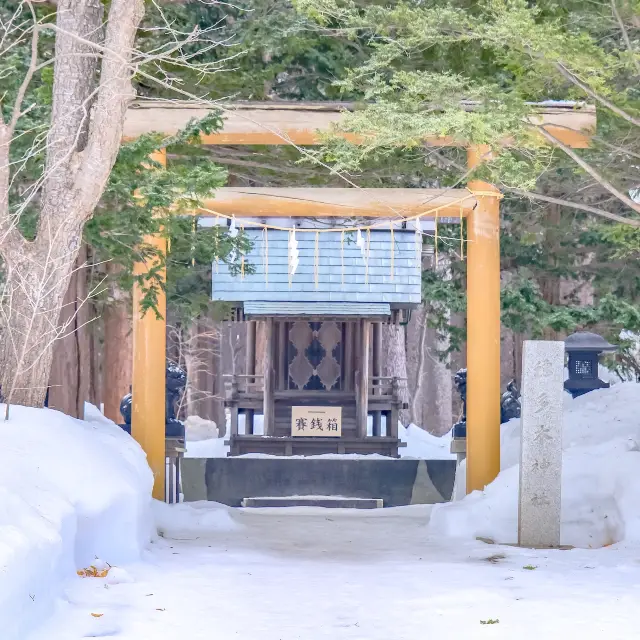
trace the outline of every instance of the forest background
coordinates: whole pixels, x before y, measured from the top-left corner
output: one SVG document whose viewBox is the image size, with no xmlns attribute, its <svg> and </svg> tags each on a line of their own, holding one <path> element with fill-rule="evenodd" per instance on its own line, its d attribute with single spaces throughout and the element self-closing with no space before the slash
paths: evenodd
<svg viewBox="0 0 640 640">
<path fill-rule="evenodd" d="M 546 100 L 587 102 L 598 107 L 598 129 L 592 148 L 579 154 L 555 145 L 503 152 L 483 170 L 506 195 L 501 204 L 502 336 L 502 380 L 519 379 L 522 341 L 531 337 L 560 338 L 582 328 L 599 332 L 621 347 L 610 366 L 622 378 L 640 378 L 635 335 L 640 332 L 638 251 L 639 157 L 640 4 L 629 0 L 524 3 L 519 1 L 358 3 L 327 0 L 249 0 L 232 4 L 199 2 L 149 3 L 137 36 L 137 47 L 151 52 L 167 35 L 154 27 L 168 21 L 176 32 L 202 31 L 193 51 L 217 71 L 203 76 L 198 70 L 164 60 L 156 72 L 178 84 L 182 93 L 212 100 L 347 101 L 357 105 L 345 127 L 375 133 L 375 140 L 363 150 L 332 139 L 319 151 L 285 147 L 204 147 L 188 144 L 199 131 L 220 128 L 222 113 L 216 113 L 169 140 L 158 133 L 123 145 L 100 202 L 87 226 L 60 320 L 64 336 L 56 341 L 49 381 L 48 405 L 80 417 L 85 400 L 103 406 L 108 417 L 120 421 L 118 406 L 132 379 L 131 293 L 134 261 L 154 249 L 144 244 L 144 235 L 162 230 L 170 239 L 167 273 L 169 358 L 187 370 L 189 382 L 183 411 L 224 424 L 222 373 L 243 373 L 246 326 L 225 322 L 226 308 L 210 302 L 212 263 L 218 258 L 236 267 L 237 255 L 248 248 L 241 235 L 234 239 L 220 227 L 201 228 L 192 216 L 171 215 L 159 220 L 153 213 L 172 204 L 175 192 L 190 194 L 181 204 L 189 208 L 220 186 L 329 186 L 447 188 L 468 178 L 461 150 L 429 148 L 421 142 L 425 131 L 462 134 L 491 145 L 522 121 L 523 105 Z M 452 388 L 452 375 L 464 365 L 465 263 L 457 226 L 441 225 L 436 250 L 432 233 L 424 234 L 423 303 L 406 326 L 385 327 L 385 374 L 407 379 L 405 420 L 439 434 L 449 429 L 459 409 Z M 10 202 L 21 209 L 19 227 L 25 238 L 34 236 L 38 209 L 20 205 L 39 175 L 42 159 L 35 156 L 19 167 L 11 184 Z M 46 66 L 31 81 L 27 97 L 37 105 L 22 122 L 25 132 L 34 131 L 50 117 L 53 74 Z M 0 59 L 0 75 L 9 98 L 17 92 L 29 57 L 20 46 Z M 177 99 L 171 88 L 142 76 L 133 78 L 139 99 Z M 160 147 L 168 148 L 166 171 L 148 170 L 149 154 Z M 145 281 L 145 308 L 152 314 L 159 282 L 152 275 Z M 52 55 L 54 38 L 41 37 L 38 45 L 43 60 Z M 55 6 L 37 4 L 40 20 L 55 19 Z M 11 0 L 0 8 L 3 21 L 21 3 Z M 18 155 L 33 142 L 28 132 L 12 152 Z M 261 326 L 257 331 L 257 354 L 265 348 Z M 606 214 L 620 215 L 636 225 L 612 221 Z M 478 105 L 472 112 L 459 108 L 462 100 Z"/>
</svg>

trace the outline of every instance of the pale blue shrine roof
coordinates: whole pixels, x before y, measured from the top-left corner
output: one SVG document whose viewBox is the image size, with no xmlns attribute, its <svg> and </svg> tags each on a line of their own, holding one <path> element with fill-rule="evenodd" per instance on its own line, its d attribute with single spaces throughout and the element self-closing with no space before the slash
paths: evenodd
<svg viewBox="0 0 640 640">
<path fill-rule="evenodd" d="M 232 275 L 227 266 L 222 263 L 213 268 L 212 300 L 236 303 L 255 302 L 290 302 L 385 303 L 393 308 L 412 307 L 421 302 L 421 258 L 414 231 L 395 230 L 393 235 L 390 230 L 371 230 L 366 252 L 367 234 L 361 233 L 365 244 L 364 252 L 355 242 L 356 233 L 345 233 L 343 244 L 340 232 L 322 233 L 296 231 L 299 256 L 299 263 L 294 275 L 289 279 L 289 235 L 287 231 L 269 230 L 266 244 L 263 229 L 247 229 L 243 232 L 249 237 L 252 247 L 245 257 L 245 264 L 250 265 L 255 273 Z"/>
</svg>

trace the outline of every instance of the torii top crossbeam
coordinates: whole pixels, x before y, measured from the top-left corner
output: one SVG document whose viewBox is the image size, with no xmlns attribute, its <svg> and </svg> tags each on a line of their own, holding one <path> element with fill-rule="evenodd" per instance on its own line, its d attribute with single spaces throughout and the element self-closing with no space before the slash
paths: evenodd
<svg viewBox="0 0 640 640">
<path fill-rule="evenodd" d="M 278 145 L 285 144 L 308 145 L 319 144 L 319 134 L 329 131 L 330 127 L 339 123 L 345 112 L 355 109 L 353 103 L 320 102 L 240 102 L 220 105 L 224 110 L 225 123 L 221 131 L 200 137 L 203 145 Z M 175 134 L 194 118 L 201 119 L 213 110 L 210 104 L 182 101 L 135 101 L 127 112 L 124 133 L 125 138 L 134 138 L 147 133 L 156 132 Z M 593 106 L 564 102 L 546 102 L 533 105 L 532 123 L 542 126 L 563 144 L 575 148 L 587 148 L 596 123 L 596 112 Z M 448 138 L 434 138 L 426 141 L 433 146 L 465 146 L 461 143 Z"/>
</svg>

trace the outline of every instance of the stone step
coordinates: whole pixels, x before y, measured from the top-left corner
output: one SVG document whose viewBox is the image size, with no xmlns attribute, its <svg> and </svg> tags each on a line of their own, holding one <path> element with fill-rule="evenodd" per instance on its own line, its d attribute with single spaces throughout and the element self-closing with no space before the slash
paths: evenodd
<svg viewBox="0 0 640 640">
<path fill-rule="evenodd" d="M 241 503 L 242 507 L 254 508 L 275 507 L 312 507 L 335 508 L 360 509 L 374 509 L 383 507 L 383 500 L 372 498 L 353 498 L 337 496 L 287 496 L 283 497 L 248 497 L 243 499 Z"/>
</svg>

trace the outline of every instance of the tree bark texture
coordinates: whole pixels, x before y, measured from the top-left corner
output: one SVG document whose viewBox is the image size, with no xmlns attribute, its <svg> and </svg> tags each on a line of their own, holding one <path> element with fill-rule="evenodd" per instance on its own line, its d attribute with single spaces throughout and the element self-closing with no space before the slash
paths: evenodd
<svg viewBox="0 0 640 640">
<path fill-rule="evenodd" d="M 401 379 L 400 388 L 401 402 L 409 404 L 409 391 L 407 387 L 407 363 L 405 337 L 405 327 L 398 324 L 389 324 L 382 327 L 383 333 L 382 339 L 383 347 L 383 376 L 390 377 L 396 377 Z M 405 426 L 409 424 L 409 410 L 401 410 L 399 413 L 399 420 Z"/>
<path fill-rule="evenodd" d="M 209 317 L 205 316 L 193 322 L 189 328 L 189 338 L 188 347 L 185 351 L 185 361 L 187 369 L 188 387 L 185 415 L 196 415 L 202 418 L 215 421 L 220 429 L 219 421 L 224 414 L 223 399 L 220 390 L 220 375 L 218 362 L 220 358 L 220 341 L 221 337 L 219 324 Z M 222 403 L 222 412 L 219 408 Z"/>
<path fill-rule="evenodd" d="M 266 338 L 267 330 L 267 321 L 256 321 L 256 333 L 255 356 L 256 361 L 255 366 L 255 371 L 261 375 L 263 373 L 265 366 L 265 361 L 267 350 L 267 342 Z"/>
<path fill-rule="evenodd" d="M 83 228 L 101 197 L 120 146 L 126 109 L 133 96 L 130 62 L 136 31 L 144 11 L 144 0 L 112 0 L 103 38 L 103 3 L 99 0 L 59 0 L 57 15 L 52 113 L 37 229 L 35 240 L 27 242 L 15 228 L 7 208 L 7 170 L 0 177 L 0 251 L 4 264 L 3 324 L 0 339 L 0 380 L 7 403 L 41 406 L 44 402 L 63 302 L 73 274 L 73 267 L 80 248 Z M 9 143 L 6 125 L 0 123 L 0 166 L 5 166 L 9 153 Z M 102 41 L 105 47 L 98 49 L 90 43 Z"/>
<path fill-rule="evenodd" d="M 460 350 L 452 353 L 450 357 L 450 365 L 453 376 L 458 370 L 466 368 L 466 340 L 460 346 Z M 458 420 L 462 413 L 462 403 L 459 395 L 454 387 L 452 394 L 452 409 L 454 422 Z M 464 329 L 466 321 L 464 315 L 456 313 L 452 313 L 450 321 L 452 326 Z"/>
<path fill-rule="evenodd" d="M 102 397 L 105 416 L 118 424 L 122 422 L 123 418 L 120 413 L 120 402 L 125 395 L 130 392 L 132 381 L 133 351 L 133 339 L 130 295 L 119 288 L 116 284 L 112 284 L 108 302 L 104 305 L 102 315 L 104 339 L 103 360 Z M 108 264 L 106 269 L 115 275 L 117 271 L 113 264 Z"/>
<path fill-rule="evenodd" d="M 92 322 L 91 306 L 88 299 L 87 271 L 85 266 L 86 256 L 86 245 L 80 252 L 64 298 L 59 324 L 63 336 L 53 344 L 52 365 L 49 380 L 49 399 L 48 406 L 76 418 L 84 418 L 84 403 L 92 401 L 91 393 L 92 347 L 91 333 L 93 329 Z"/>
<path fill-rule="evenodd" d="M 447 345 L 439 339 L 435 330 L 427 325 L 427 315 L 425 307 L 422 305 L 412 313 L 411 319 L 406 328 L 407 336 L 406 356 L 407 360 L 408 384 L 411 399 L 410 406 L 410 421 L 435 435 L 442 435 L 448 432 L 453 424 L 452 403 L 452 373 L 446 361 L 442 361 L 438 354 L 446 349 Z"/>
</svg>

